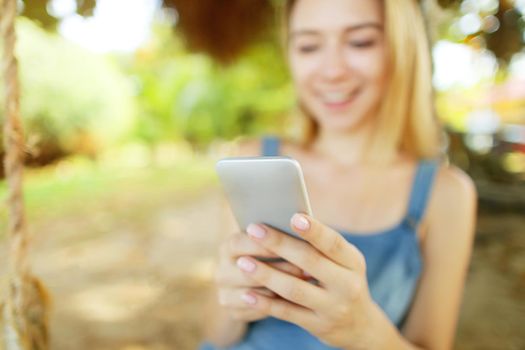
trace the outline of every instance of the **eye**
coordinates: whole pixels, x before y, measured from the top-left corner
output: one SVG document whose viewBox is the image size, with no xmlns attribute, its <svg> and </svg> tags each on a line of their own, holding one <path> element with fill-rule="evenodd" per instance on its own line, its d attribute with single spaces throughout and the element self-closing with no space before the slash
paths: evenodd
<svg viewBox="0 0 525 350">
<path fill-rule="evenodd" d="M 375 41 L 373 40 L 363 40 L 357 41 L 359 40 L 349 41 L 349 45 L 356 48 L 367 48 L 371 47 L 375 45 Z"/>
<path fill-rule="evenodd" d="M 298 51 L 303 54 L 306 54 L 314 52 L 318 49 L 318 46 L 316 45 L 303 45 L 298 47 Z"/>
</svg>

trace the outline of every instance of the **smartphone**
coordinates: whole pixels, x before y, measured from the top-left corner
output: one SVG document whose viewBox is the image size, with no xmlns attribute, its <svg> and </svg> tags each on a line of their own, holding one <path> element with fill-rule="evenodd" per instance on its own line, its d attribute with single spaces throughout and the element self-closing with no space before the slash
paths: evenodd
<svg viewBox="0 0 525 350">
<path fill-rule="evenodd" d="M 303 175 L 299 162 L 293 158 L 280 156 L 274 157 L 262 156 L 264 157 L 248 157 L 226 158 L 217 162 L 216 170 L 235 217 L 241 229 L 245 230 L 250 223 L 262 223 L 295 237 L 302 239 L 290 229 L 290 218 L 299 211 L 312 216 L 312 211 L 310 205 Z"/>
</svg>

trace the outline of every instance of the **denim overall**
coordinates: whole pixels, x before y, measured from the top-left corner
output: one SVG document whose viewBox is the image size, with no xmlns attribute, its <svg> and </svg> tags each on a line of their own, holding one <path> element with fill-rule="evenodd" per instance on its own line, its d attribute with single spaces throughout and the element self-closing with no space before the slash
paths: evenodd
<svg viewBox="0 0 525 350">
<path fill-rule="evenodd" d="M 438 165 L 436 161 L 423 160 L 419 162 L 413 182 L 409 203 L 404 217 L 399 223 L 386 230 L 369 234 L 358 234 L 339 230 L 347 241 L 356 246 L 363 254 L 366 260 L 367 268 L 367 279 L 371 295 L 374 300 L 382 309 L 394 325 L 400 329 L 410 308 L 422 269 L 422 259 L 416 231 L 424 212 Z M 271 317 L 248 324 L 250 325 L 242 341 L 226 350 L 322 350 L 335 349 L 324 344 L 305 330 L 294 324 Z M 279 156 L 279 139 L 275 137 L 265 137 L 262 144 L 264 156 Z M 200 350 L 217 350 L 209 344 L 201 344 Z"/>
</svg>

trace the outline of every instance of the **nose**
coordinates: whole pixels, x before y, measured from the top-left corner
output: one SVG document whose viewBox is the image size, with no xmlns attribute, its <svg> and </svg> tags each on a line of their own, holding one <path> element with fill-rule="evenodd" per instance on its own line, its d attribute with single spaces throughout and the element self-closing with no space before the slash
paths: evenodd
<svg viewBox="0 0 525 350">
<path fill-rule="evenodd" d="M 322 76 L 328 81 L 335 81 L 339 80 L 345 76 L 348 70 L 348 66 L 345 60 L 343 49 L 337 45 L 332 45 L 331 47 L 327 47 L 325 51 L 323 60 L 320 68 Z"/>
</svg>

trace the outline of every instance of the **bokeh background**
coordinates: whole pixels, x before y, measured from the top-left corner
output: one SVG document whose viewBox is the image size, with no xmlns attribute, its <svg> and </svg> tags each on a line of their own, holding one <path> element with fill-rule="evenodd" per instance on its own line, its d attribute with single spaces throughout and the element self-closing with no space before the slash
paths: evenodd
<svg viewBox="0 0 525 350">
<path fill-rule="evenodd" d="M 205 301 L 211 285 L 216 246 L 224 236 L 225 204 L 213 170 L 214 161 L 229 152 L 236 137 L 294 133 L 295 102 L 277 30 L 279 1 L 192 0 L 20 0 L 17 55 L 20 61 L 22 89 L 22 114 L 26 131 L 27 165 L 25 191 L 31 237 L 31 261 L 33 270 L 43 281 L 52 296 L 51 349 L 194 349 L 198 344 L 206 318 Z M 525 349 L 525 82 L 525 0 L 423 0 L 433 44 L 434 78 L 438 116 L 447 128 L 449 159 L 473 176 L 480 196 L 477 234 L 460 319 L 456 349 Z M 4 283 L 7 248 L 5 199 L 7 184 L 0 173 L 0 283 Z"/>
</svg>

